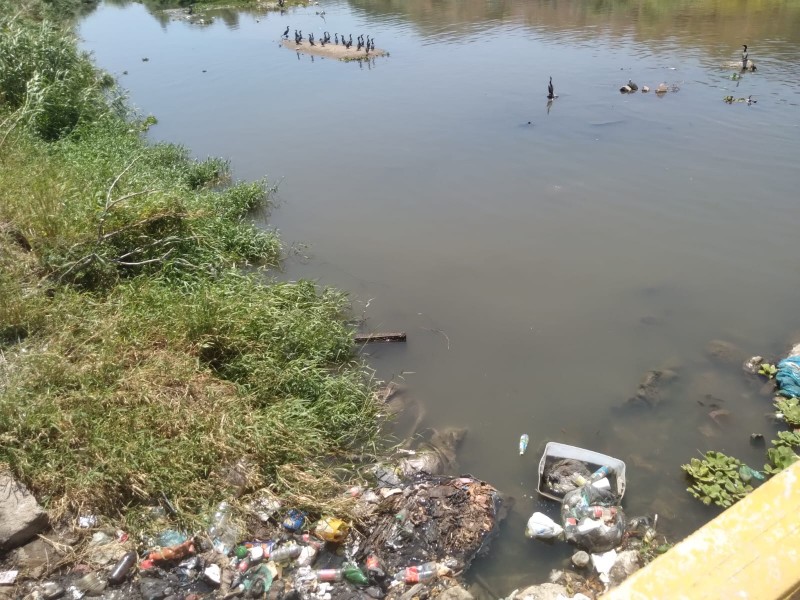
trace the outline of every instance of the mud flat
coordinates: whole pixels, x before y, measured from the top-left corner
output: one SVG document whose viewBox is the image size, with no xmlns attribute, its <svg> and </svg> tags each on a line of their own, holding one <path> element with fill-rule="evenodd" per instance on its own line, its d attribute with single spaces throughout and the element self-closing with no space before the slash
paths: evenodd
<svg viewBox="0 0 800 600">
<path fill-rule="evenodd" d="M 317 42 L 313 47 L 305 40 L 298 44 L 293 40 L 282 40 L 282 45 L 287 48 L 306 54 L 320 56 L 343 61 L 368 59 L 374 57 L 389 56 L 388 52 L 382 49 L 378 48 L 371 50 L 367 53 L 364 49 L 360 50 L 356 50 L 354 46 L 349 49 L 342 45 L 330 44 L 322 46 Z"/>
</svg>

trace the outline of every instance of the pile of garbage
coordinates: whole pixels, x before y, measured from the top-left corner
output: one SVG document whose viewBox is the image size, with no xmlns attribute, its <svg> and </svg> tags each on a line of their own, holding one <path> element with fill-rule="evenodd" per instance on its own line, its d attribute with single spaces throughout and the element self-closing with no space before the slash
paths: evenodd
<svg viewBox="0 0 800 600">
<path fill-rule="evenodd" d="M 617 552 L 624 547 L 635 546 L 630 541 L 637 540 L 640 545 L 651 543 L 655 537 L 655 519 L 638 518 L 628 522 L 621 504 L 625 486 L 625 465 L 619 460 L 590 451 L 562 444 L 549 443 L 540 463 L 539 493 L 560 503 L 560 523 L 542 512 L 535 512 L 528 521 L 525 533 L 527 537 L 546 541 L 563 540 L 578 548 L 571 562 L 579 569 L 591 568 L 604 586 L 614 583 L 610 574 L 622 559 L 626 564 L 624 571 L 628 574 L 631 569 L 627 564 L 636 565 L 636 551 Z"/>
<path fill-rule="evenodd" d="M 410 480 L 403 476 L 408 465 L 381 466 L 379 484 L 371 489 L 353 488 L 346 493 L 355 499 L 356 521 L 347 521 L 334 515 L 310 515 L 298 509 L 284 509 L 278 499 L 268 496 L 252 504 L 253 517 L 261 523 L 245 532 L 226 501 L 219 505 L 207 530 L 195 535 L 167 529 L 155 537 L 137 543 L 124 532 L 104 529 L 96 518 L 85 518 L 79 523 L 94 540 L 81 546 L 81 557 L 59 570 L 51 570 L 49 580 L 24 581 L 13 596 L 32 600 L 66 598 L 77 600 L 84 597 L 198 600 L 202 598 L 251 598 L 325 600 L 360 598 L 399 598 L 408 592 L 435 597 L 445 589 L 458 585 L 458 578 L 477 555 L 485 551 L 498 526 L 502 501 L 495 487 L 471 477 L 443 477 L 416 470 Z"/>
</svg>

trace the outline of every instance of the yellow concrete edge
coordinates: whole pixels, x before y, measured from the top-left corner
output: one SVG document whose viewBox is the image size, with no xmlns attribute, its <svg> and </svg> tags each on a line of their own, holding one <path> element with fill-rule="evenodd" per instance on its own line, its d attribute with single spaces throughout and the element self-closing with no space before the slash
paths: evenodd
<svg viewBox="0 0 800 600">
<path fill-rule="evenodd" d="M 713 599 L 781 600 L 799 597 L 800 583 L 800 460 L 759 487 L 750 494 L 622 583 L 602 596 L 602 600 Z"/>
</svg>

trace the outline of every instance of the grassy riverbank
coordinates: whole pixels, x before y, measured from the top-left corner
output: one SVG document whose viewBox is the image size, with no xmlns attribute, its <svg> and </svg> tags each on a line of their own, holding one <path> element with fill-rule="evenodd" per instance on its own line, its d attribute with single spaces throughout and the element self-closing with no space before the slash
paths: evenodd
<svg viewBox="0 0 800 600">
<path fill-rule="evenodd" d="M 255 229 L 247 216 L 269 204 L 268 182 L 226 184 L 227 163 L 214 159 L 196 163 L 177 145 L 147 145 L 142 134 L 153 121 L 130 118 L 110 78 L 96 71 L 87 57 L 79 53 L 69 29 L 37 21 L 55 4 L 30 2 L 22 15 L 5 4 L 0 45 L 0 459 L 54 511 L 92 510 L 135 520 L 139 508 L 166 496 L 187 519 L 235 491 L 253 492 L 264 486 L 307 508 L 326 504 L 339 492 L 331 458 L 376 439 L 376 412 L 363 365 L 353 356 L 351 331 L 343 319 L 349 307 L 345 295 L 306 283 L 264 283 L 263 269 L 241 270 L 241 266 L 277 266 L 281 247 L 275 234 Z M 64 0 L 64 14 L 84 3 Z"/>
</svg>

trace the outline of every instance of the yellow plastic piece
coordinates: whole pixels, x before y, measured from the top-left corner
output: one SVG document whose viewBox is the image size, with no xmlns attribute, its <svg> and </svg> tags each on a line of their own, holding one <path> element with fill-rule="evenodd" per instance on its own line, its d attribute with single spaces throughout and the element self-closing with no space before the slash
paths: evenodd
<svg viewBox="0 0 800 600">
<path fill-rule="evenodd" d="M 349 525 L 342 520 L 334 517 L 323 517 L 317 524 L 314 533 L 323 540 L 330 542 L 341 542 L 346 538 L 349 531 Z"/>
<path fill-rule="evenodd" d="M 691 600 L 714 599 L 782 600 L 800 597 L 800 460 L 768 481 L 753 492 L 618 586 L 602 596 L 603 600 Z"/>
</svg>

